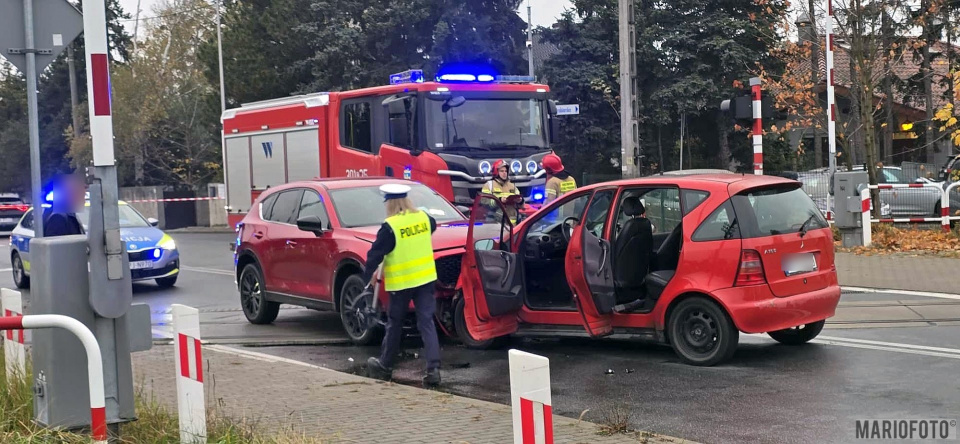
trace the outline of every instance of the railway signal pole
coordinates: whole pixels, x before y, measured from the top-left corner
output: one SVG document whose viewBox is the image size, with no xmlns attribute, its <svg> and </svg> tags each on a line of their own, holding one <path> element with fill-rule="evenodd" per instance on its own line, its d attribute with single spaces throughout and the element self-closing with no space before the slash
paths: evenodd
<svg viewBox="0 0 960 444">
<path fill-rule="evenodd" d="M 639 101 L 637 93 L 636 68 L 636 51 L 635 18 L 634 10 L 635 0 L 618 0 L 619 28 L 620 74 L 621 116 L 621 172 L 623 178 L 639 177 L 638 161 L 643 157 L 640 152 L 639 123 L 638 111 Z"/>
</svg>

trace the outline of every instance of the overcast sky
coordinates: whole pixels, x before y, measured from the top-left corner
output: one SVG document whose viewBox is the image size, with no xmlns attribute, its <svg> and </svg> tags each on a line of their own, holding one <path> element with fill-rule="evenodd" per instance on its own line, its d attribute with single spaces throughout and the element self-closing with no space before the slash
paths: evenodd
<svg viewBox="0 0 960 444">
<path fill-rule="evenodd" d="M 535 26 L 548 26 L 552 25 L 565 9 L 571 6 L 570 0 L 528 0 L 531 1 L 533 21 Z M 152 10 L 153 6 L 157 3 L 157 0 L 139 0 L 141 13 L 140 15 L 141 19 L 154 16 L 155 14 Z M 136 15 L 138 0 L 120 0 L 121 7 L 132 16 Z M 518 12 L 525 22 L 527 18 L 527 0 L 524 0 Z M 124 23 L 129 32 L 133 33 L 133 21 Z"/>
</svg>

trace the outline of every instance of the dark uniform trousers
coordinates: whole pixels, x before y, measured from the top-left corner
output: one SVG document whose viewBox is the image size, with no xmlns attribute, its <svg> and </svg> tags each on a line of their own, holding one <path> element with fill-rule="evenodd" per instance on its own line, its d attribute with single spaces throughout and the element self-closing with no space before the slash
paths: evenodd
<svg viewBox="0 0 960 444">
<path fill-rule="evenodd" d="M 440 368 L 440 354 L 439 343 L 434 318 L 436 309 L 435 292 L 435 281 L 414 288 L 391 292 L 389 297 L 388 318 L 385 335 L 381 349 L 380 362 L 388 368 L 392 368 L 394 359 L 400 348 L 402 336 L 403 321 L 407 314 L 410 301 L 413 300 L 415 306 L 417 325 L 423 344 L 423 351 L 428 369 Z"/>
</svg>

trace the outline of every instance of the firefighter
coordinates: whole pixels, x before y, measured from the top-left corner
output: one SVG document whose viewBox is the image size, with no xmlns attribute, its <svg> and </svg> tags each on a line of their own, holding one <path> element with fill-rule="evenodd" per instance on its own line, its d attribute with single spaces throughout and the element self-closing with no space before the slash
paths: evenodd
<svg viewBox="0 0 960 444">
<path fill-rule="evenodd" d="M 382 261 L 385 289 L 389 292 L 388 319 L 380 357 L 369 357 L 367 364 L 372 376 L 388 381 L 392 375 L 392 365 L 401 345 L 403 323 L 411 300 L 415 305 L 417 325 L 423 344 L 426 372 L 422 382 L 426 386 L 440 385 L 440 348 L 434 320 L 436 306 L 434 291 L 437 276 L 432 243 L 432 234 L 436 229 L 436 220 L 423 211 L 416 209 L 408 197 L 411 187 L 399 184 L 389 184 L 379 187 L 385 199 L 386 217 L 368 254 L 363 277 L 373 286 L 376 278 L 375 272 Z"/>
<path fill-rule="evenodd" d="M 553 153 L 550 153 L 543 158 L 542 165 L 548 176 L 548 178 L 546 182 L 544 204 L 546 204 L 561 197 L 577 188 L 576 180 L 568 173 L 565 170 L 560 157 Z"/>
<path fill-rule="evenodd" d="M 86 190 L 85 185 L 80 178 L 74 175 L 57 175 L 52 181 L 45 200 L 49 201 L 49 208 L 45 208 L 42 214 L 44 225 L 43 236 L 47 237 L 84 234 L 84 227 L 75 214 L 82 210 L 85 204 L 86 196 Z"/>
<path fill-rule="evenodd" d="M 494 177 L 483 186 L 483 193 L 492 194 L 502 202 L 506 204 L 508 199 L 512 196 L 519 196 L 519 189 L 509 180 L 509 172 L 507 162 L 501 159 L 494 162 L 492 169 L 494 172 Z M 517 218 L 517 209 L 515 205 L 505 205 L 508 216 L 512 222 L 516 222 Z"/>
</svg>

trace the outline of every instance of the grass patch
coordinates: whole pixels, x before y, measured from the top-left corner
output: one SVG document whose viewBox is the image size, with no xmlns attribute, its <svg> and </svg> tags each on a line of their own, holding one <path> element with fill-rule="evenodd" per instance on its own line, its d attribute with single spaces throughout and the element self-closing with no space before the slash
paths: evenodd
<svg viewBox="0 0 960 444">
<path fill-rule="evenodd" d="M 89 435 L 52 430 L 41 427 L 33 421 L 33 394 L 28 378 L 22 377 L 7 379 L 4 373 L 0 373 L 0 441 L 4 444 L 75 444 L 89 444 Z M 208 442 L 222 444 L 324 444 L 332 441 L 305 435 L 289 430 L 266 434 L 257 422 L 225 417 L 214 408 L 207 411 Z M 120 426 L 120 436 L 117 442 L 127 444 L 163 444 L 180 442 L 178 418 L 175 414 L 163 406 L 154 398 L 138 391 L 136 402 L 138 420 Z M 0 345 L 0 372 L 5 368 L 2 350 Z M 32 374 L 28 368 L 27 375 Z"/>
<path fill-rule="evenodd" d="M 597 434 L 603 436 L 609 436 L 619 434 L 625 434 L 630 432 L 629 425 L 631 417 L 630 411 L 622 405 L 618 405 L 601 410 L 601 418 L 598 424 Z"/>
</svg>

